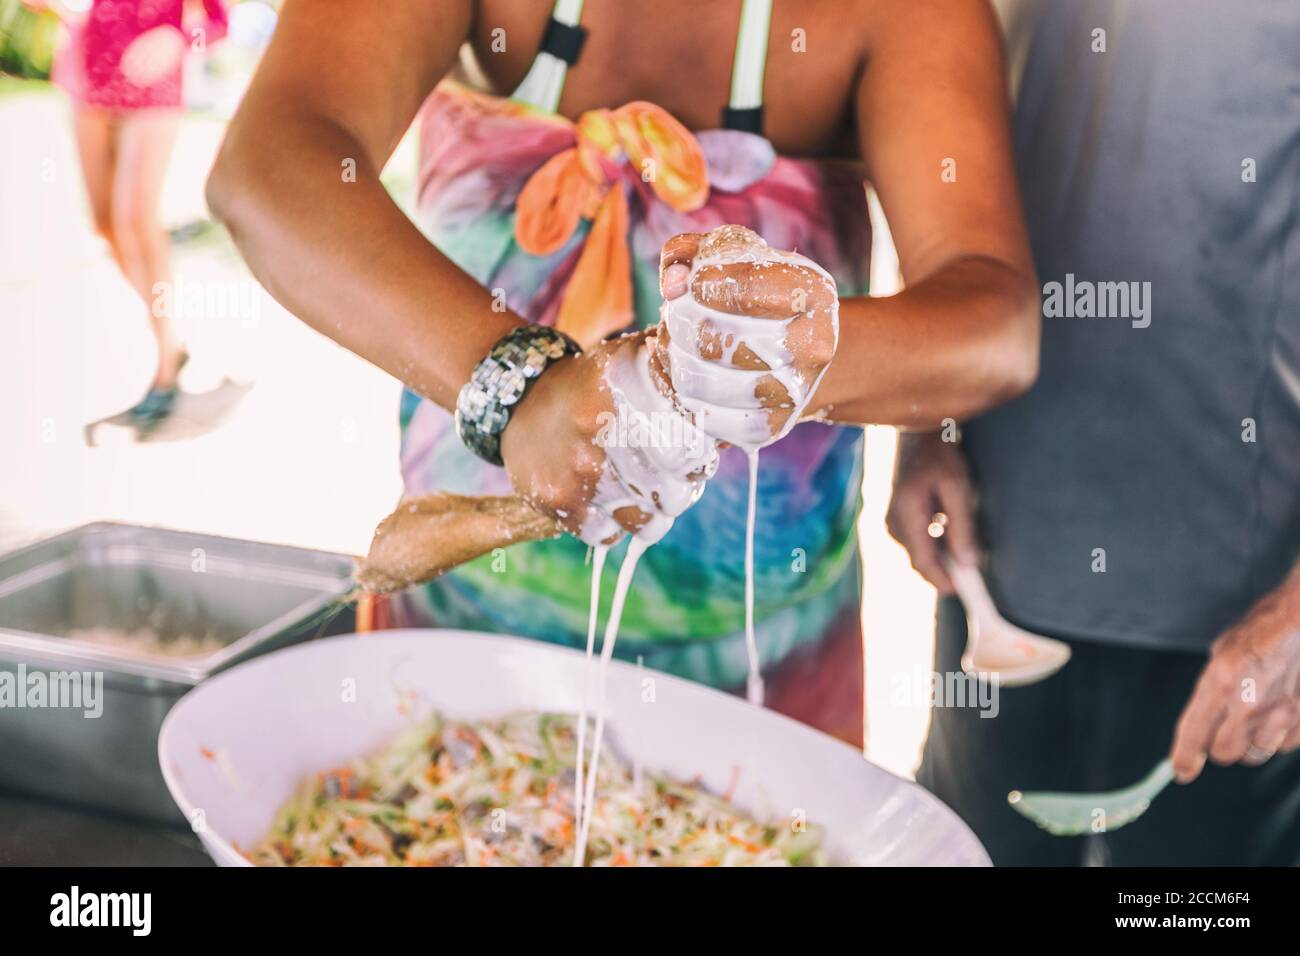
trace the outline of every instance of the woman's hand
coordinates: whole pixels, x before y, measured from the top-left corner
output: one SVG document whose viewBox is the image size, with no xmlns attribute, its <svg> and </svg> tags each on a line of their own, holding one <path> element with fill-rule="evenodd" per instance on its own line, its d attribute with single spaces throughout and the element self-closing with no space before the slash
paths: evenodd
<svg viewBox="0 0 1300 956">
<path fill-rule="evenodd" d="M 605 452 L 596 442 L 602 416 L 614 409 L 607 389 L 602 388 L 607 353 L 600 346 L 582 355 L 553 363 L 535 382 L 517 406 L 501 438 L 501 454 L 516 491 L 539 510 L 556 517 L 568 531 L 593 543 L 616 540 L 625 529 L 609 516 L 590 513 L 592 500 L 605 467 Z"/>
<path fill-rule="evenodd" d="M 968 564 L 977 563 L 979 554 L 974 522 L 973 492 L 965 459 L 956 443 L 943 441 L 937 433 L 905 433 L 900 436 L 893 492 L 886 520 L 888 531 L 907 551 L 913 568 L 945 595 L 955 590 L 943 564 L 945 551 L 956 560 Z M 946 515 L 940 539 L 931 535 L 930 526 L 936 514 Z"/>
<path fill-rule="evenodd" d="M 517 407 L 502 437 L 502 456 L 516 490 L 539 510 L 556 517 L 565 528 L 589 544 L 612 543 L 626 531 L 656 542 L 670 527 L 674 518 L 696 501 L 716 466 L 717 455 L 714 443 L 698 433 L 673 405 L 669 387 L 654 364 L 655 336 L 653 331 L 630 334 L 595 346 L 582 355 L 555 363 L 537 380 Z"/>
<path fill-rule="evenodd" d="M 819 381 L 834 355 L 838 337 L 838 303 L 834 280 L 805 257 L 772 250 L 751 230 L 726 225 L 706 234 L 681 234 L 669 240 L 662 249 L 660 270 L 661 292 L 670 303 L 690 292 L 699 305 L 725 315 L 724 319 L 687 308 L 666 308 L 658 339 L 658 359 L 670 374 L 680 405 L 694 416 L 696 424 L 717 439 L 751 447 L 766 445 L 785 434 L 806 408 Z"/>
<path fill-rule="evenodd" d="M 379 175 L 436 83 L 457 63 L 460 47 L 469 37 L 476 5 L 469 0 L 414 0 L 393 4 L 358 4 L 350 0 L 284 3 L 271 42 L 231 123 L 207 185 L 208 206 L 229 232 L 257 279 L 289 312 L 446 409 L 454 408 L 459 390 L 494 344 L 524 319 L 501 308 L 493 294 L 431 244 L 384 187 Z"/>
</svg>

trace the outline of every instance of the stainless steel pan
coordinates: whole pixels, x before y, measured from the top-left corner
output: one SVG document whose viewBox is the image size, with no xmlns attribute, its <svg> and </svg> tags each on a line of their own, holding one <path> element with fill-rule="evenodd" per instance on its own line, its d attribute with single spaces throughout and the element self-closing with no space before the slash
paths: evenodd
<svg viewBox="0 0 1300 956">
<path fill-rule="evenodd" d="M 102 715 L 95 718 L 73 707 L 0 705 L 0 785 L 152 819 L 179 820 L 179 813 L 167 793 L 156 761 L 156 739 L 163 717 L 181 695 L 208 676 L 239 661 L 316 635 L 352 586 L 354 560 L 349 556 L 166 529 L 97 522 L 0 557 L 0 679 L 15 688 L 19 674 L 77 674 L 102 684 Z M 130 631 L 149 629 L 164 641 L 180 634 L 215 637 L 220 647 L 198 657 L 144 656 L 74 640 L 68 634 L 88 627 Z"/>
</svg>

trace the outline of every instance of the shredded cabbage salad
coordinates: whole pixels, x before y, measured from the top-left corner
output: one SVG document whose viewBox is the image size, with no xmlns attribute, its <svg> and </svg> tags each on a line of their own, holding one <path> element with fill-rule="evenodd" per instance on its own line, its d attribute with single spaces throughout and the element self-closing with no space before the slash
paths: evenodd
<svg viewBox="0 0 1300 956">
<path fill-rule="evenodd" d="M 387 747 L 369 757 L 309 778 L 280 810 L 267 837 L 245 855 L 258 865 L 556 866 L 573 864 L 574 838 L 575 719 L 565 715 L 523 711 L 491 722 L 459 722 L 435 716 L 413 725 Z M 827 865 L 817 827 L 790 821 L 763 824 L 747 818 L 727 801 L 692 785 L 647 775 L 638 782 L 615 755 L 607 753 L 601 763 L 585 864 L 599 866 L 747 866 Z"/>
</svg>

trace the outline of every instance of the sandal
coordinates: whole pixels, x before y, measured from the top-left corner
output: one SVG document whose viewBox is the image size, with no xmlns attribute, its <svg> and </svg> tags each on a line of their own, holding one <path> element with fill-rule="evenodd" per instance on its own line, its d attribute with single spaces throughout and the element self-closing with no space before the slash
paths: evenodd
<svg viewBox="0 0 1300 956">
<path fill-rule="evenodd" d="M 127 411 L 133 424 L 141 428 L 152 428 L 170 416 L 174 408 L 175 402 L 180 390 L 178 384 L 165 388 L 151 387 L 141 401 Z M 183 351 L 177 363 L 177 375 L 183 369 L 189 358 L 189 352 Z"/>
</svg>

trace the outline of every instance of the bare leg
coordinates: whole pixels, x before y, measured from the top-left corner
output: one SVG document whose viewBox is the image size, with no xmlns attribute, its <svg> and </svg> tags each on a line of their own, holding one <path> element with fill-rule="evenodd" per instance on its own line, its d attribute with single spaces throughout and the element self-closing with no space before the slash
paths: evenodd
<svg viewBox="0 0 1300 956">
<path fill-rule="evenodd" d="M 113 232 L 112 198 L 115 158 L 115 132 L 112 117 L 106 112 L 88 107 L 77 107 L 74 112 L 74 131 L 82 173 L 91 209 L 93 228 L 108 243 L 114 259 L 125 273 L 125 266 Z"/>
<path fill-rule="evenodd" d="M 149 110 L 123 116 L 117 131 L 117 155 L 113 179 L 111 208 L 112 230 L 119 248 L 124 272 L 145 303 L 159 348 L 159 359 L 154 387 L 169 388 L 176 384 L 183 348 L 174 331 L 170 306 L 172 295 L 160 296 L 156 290 L 160 284 L 171 284 L 170 240 L 158 221 L 158 207 L 162 185 L 179 126 L 179 112 Z"/>
</svg>

